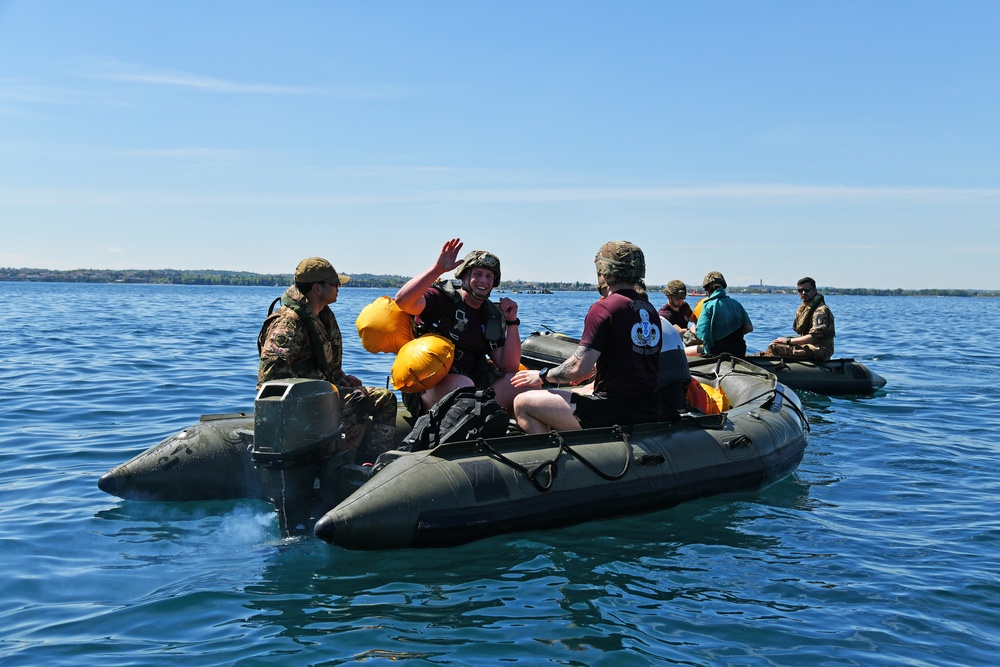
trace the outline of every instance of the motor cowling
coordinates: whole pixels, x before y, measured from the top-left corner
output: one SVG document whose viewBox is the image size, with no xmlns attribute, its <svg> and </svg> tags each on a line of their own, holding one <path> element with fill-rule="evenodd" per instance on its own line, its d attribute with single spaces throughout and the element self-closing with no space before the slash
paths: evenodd
<svg viewBox="0 0 1000 667">
<path fill-rule="evenodd" d="M 337 389 L 327 381 L 306 379 L 290 379 L 268 382 L 261 386 L 254 404 L 254 442 L 250 457 L 260 472 L 267 495 L 275 504 L 284 533 L 291 533 L 310 528 L 316 517 L 322 514 L 333 499 L 334 489 L 326 489 L 341 437 L 341 402 Z"/>
</svg>

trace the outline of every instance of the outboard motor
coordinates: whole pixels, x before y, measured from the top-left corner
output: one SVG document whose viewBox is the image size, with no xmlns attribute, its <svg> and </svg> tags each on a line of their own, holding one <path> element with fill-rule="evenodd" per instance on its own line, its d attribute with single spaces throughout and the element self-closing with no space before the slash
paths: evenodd
<svg viewBox="0 0 1000 667">
<path fill-rule="evenodd" d="M 254 407 L 254 442 L 250 456 L 260 472 L 266 494 L 275 504 L 283 533 L 288 534 L 309 530 L 316 519 L 334 504 L 335 457 L 341 436 L 341 404 L 339 393 L 329 382 L 309 379 L 290 379 L 265 383 L 259 390 Z"/>
</svg>

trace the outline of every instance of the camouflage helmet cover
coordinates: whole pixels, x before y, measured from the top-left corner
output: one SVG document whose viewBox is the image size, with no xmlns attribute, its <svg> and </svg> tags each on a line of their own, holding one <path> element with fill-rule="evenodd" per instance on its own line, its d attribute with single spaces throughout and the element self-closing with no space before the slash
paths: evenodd
<svg viewBox="0 0 1000 667">
<path fill-rule="evenodd" d="M 670 280 L 667 284 L 663 292 L 667 296 L 673 296 L 679 298 L 686 297 L 687 291 L 686 284 L 680 280 Z"/>
<path fill-rule="evenodd" d="M 706 292 L 715 287 L 720 287 L 724 289 L 727 287 L 727 283 L 723 275 L 717 271 L 712 271 L 705 275 L 702 285 Z"/>
<path fill-rule="evenodd" d="M 468 270 L 475 267 L 481 267 L 491 270 L 494 274 L 494 285 L 499 284 L 501 279 L 501 267 L 499 258 L 495 255 L 486 251 L 478 250 L 474 250 L 467 254 L 462 263 L 458 266 L 455 274 L 456 278 L 461 279 L 464 273 Z"/>
<path fill-rule="evenodd" d="M 595 258 L 597 273 L 604 276 L 614 276 L 627 282 L 637 282 L 643 280 L 645 276 L 645 263 L 643 251 L 636 245 L 628 241 L 612 241 L 601 246 Z"/>
</svg>

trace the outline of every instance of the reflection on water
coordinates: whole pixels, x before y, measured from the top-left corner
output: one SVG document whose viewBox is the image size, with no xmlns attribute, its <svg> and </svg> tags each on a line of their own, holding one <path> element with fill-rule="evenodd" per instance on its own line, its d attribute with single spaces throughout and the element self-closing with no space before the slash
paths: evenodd
<svg viewBox="0 0 1000 667">
<path fill-rule="evenodd" d="M 0 554 L 6 566 L 0 615 L 0 663 L 7 665 L 155 664 L 171 658 L 195 665 L 386 663 L 405 658 L 424 663 L 466 665 L 518 660 L 531 664 L 991 664 L 1000 620 L 995 562 L 1000 545 L 1000 523 L 992 510 L 1000 490 L 996 405 L 1000 396 L 991 330 L 1000 317 L 1000 299 L 830 297 L 838 326 L 837 353 L 863 361 L 889 380 L 874 397 L 800 396 L 811 426 L 810 445 L 796 474 L 756 494 L 736 494 L 700 500 L 659 512 L 497 537 L 452 549 L 348 552 L 309 538 L 282 539 L 272 506 L 264 502 L 154 503 L 120 501 L 95 488 L 100 474 L 207 414 L 250 409 L 256 384 L 256 333 L 277 289 L 116 285 L 0 284 L 6 302 L 25 305 L 0 314 L 0 387 L 4 408 L 0 413 Z M 577 337 L 596 292 L 517 296 L 523 333 L 549 328 Z M 344 289 L 335 309 L 345 335 L 345 364 L 369 384 L 384 385 L 393 357 L 366 353 L 351 330 L 358 311 L 385 291 Z M 798 300 L 793 296 L 738 296 L 754 320 L 751 351 L 787 332 Z M 968 334 L 960 348 L 945 351 L 931 322 L 963 322 Z"/>
</svg>

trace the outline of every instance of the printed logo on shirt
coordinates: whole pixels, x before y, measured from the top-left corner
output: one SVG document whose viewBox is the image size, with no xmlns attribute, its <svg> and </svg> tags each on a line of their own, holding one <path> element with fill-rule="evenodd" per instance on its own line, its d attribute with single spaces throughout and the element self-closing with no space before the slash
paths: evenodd
<svg viewBox="0 0 1000 667">
<path fill-rule="evenodd" d="M 650 320 L 650 315 L 647 310 L 643 309 L 639 311 L 640 321 L 632 327 L 631 334 L 632 341 L 637 347 L 644 348 L 655 348 L 659 346 L 661 334 L 659 327 L 655 326 Z"/>
</svg>

